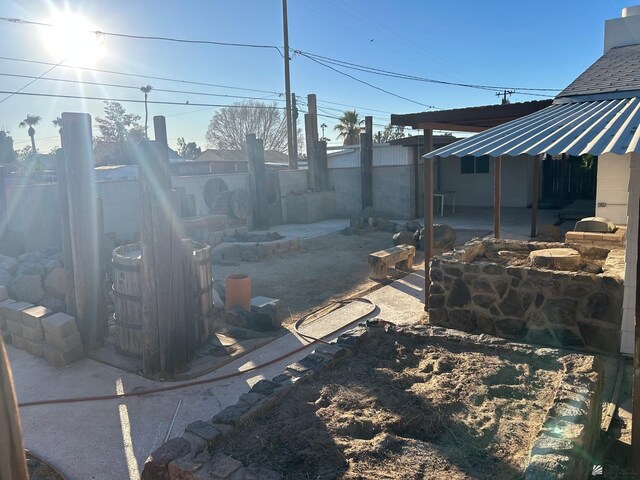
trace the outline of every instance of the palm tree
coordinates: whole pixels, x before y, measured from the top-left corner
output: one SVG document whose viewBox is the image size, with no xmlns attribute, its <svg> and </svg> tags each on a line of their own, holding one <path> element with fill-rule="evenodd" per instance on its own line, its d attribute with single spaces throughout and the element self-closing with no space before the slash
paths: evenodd
<svg viewBox="0 0 640 480">
<path fill-rule="evenodd" d="M 62 119 L 60 115 L 53 120 L 52 119 L 52 123 L 53 125 L 58 127 L 58 130 L 61 135 L 62 131 Z"/>
<path fill-rule="evenodd" d="M 354 110 L 352 111 L 345 111 L 343 115 L 339 120 L 340 123 L 334 126 L 334 130 L 339 131 L 338 138 L 342 137 L 344 140 L 342 145 L 355 145 L 359 143 L 359 136 L 361 132 L 364 119 L 360 119 L 358 113 Z"/>
<path fill-rule="evenodd" d="M 25 128 L 23 127 L 29 126 L 28 133 L 31 139 L 32 149 L 32 154 L 35 155 L 36 153 L 35 138 L 34 140 L 35 132 L 34 125 L 37 125 L 41 119 L 40 116 L 28 114 L 24 120 L 19 123 L 19 127 Z"/>
<path fill-rule="evenodd" d="M 145 134 L 145 138 L 148 139 L 148 112 L 147 101 L 149 92 L 151 91 L 153 87 L 151 85 L 147 85 L 139 88 L 144 93 L 145 115 L 145 128 L 144 126 Z"/>
</svg>

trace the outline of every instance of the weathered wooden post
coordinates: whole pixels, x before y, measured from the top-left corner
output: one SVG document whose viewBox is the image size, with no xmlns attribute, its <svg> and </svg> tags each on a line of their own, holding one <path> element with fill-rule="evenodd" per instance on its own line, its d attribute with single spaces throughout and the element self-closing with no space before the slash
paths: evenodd
<svg viewBox="0 0 640 480">
<path fill-rule="evenodd" d="M 531 213 L 531 230 L 530 234 L 531 238 L 537 237 L 537 221 L 538 201 L 539 197 L 540 175 L 540 168 L 542 157 L 542 155 L 537 155 L 534 157 L 533 168 L 532 190 Z"/>
<path fill-rule="evenodd" d="M 329 187 L 327 157 L 327 143 L 324 141 L 316 141 L 314 151 L 314 160 L 316 164 L 317 191 L 326 191 Z"/>
<path fill-rule="evenodd" d="M 20 420 L 9 362 L 1 335 L 0 338 L 0 479 L 15 480 L 28 480 L 29 476 L 26 464 Z"/>
<path fill-rule="evenodd" d="M 66 177 L 72 265 L 65 265 L 65 268 L 73 268 L 74 277 L 76 317 L 85 348 L 89 350 L 102 346 L 105 337 L 106 311 L 101 310 L 106 304 L 106 300 L 100 299 L 107 294 L 101 287 L 100 272 L 99 232 L 97 227 L 94 167 L 92 144 L 91 116 L 87 114 L 64 112 L 62 116 L 62 144 Z"/>
<path fill-rule="evenodd" d="M 56 155 L 56 171 L 60 208 L 61 232 L 66 289 L 65 300 L 67 313 L 75 317 L 77 313 L 75 298 L 75 286 L 73 266 L 73 260 L 71 244 L 71 229 L 69 221 L 68 190 L 66 175 L 64 152 L 61 148 Z"/>
<path fill-rule="evenodd" d="M 428 312 L 430 295 L 430 261 L 433 251 L 433 158 L 424 158 L 424 229 L 423 238 L 425 257 L 425 299 L 424 310 Z M 430 129 L 424 129 L 424 143 L 423 154 L 430 153 L 433 149 L 433 131 Z"/>
<path fill-rule="evenodd" d="M 360 133 L 360 155 L 361 171 L 362 209 L 373 206 L 373 144 L 372 121 L 372 116 L 365 116 L 365 133 Z"/>
<path fill-rule="evenodd" d="M 500 156 L 494 158 L 494 237 L 499 240 L 500 236 L 501 214 L 500 210 L 501 200 L 501 171 L 502 157 Z"/>
<path fill-rule="evenodd" d="M 246 146 L 248 158 L 250 188 L 253 205 L 253 215 L 254 227 L 261 229 L 268 229 L 269 225 L 267 209 L 266 174 L 263 139 L 256 139 L 255 134 L 246 134 Z"/>
</svg>

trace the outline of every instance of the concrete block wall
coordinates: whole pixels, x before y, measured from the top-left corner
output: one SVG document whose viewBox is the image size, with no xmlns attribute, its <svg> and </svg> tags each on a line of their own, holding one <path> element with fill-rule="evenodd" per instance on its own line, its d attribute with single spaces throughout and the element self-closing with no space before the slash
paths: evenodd
<svg viewBox="0 0 640 480">
<path fill-rule="evenodd" d="M 282 197 L 283 197 L 294 191 L 303 191 L 308 189 L 308 170 L 279 170 L 278 174 L 280 185 L 280 192 Z"/>
<path fill-rule="evenodd" d="M 621 332 L 621 352 L 627 354 L 633 354 L 633 346 L 635 314 L 635 293 L 637 278 L 636 270 L 638 233 L 638 227 L 640 215 L 639 203 L 640 199 L 640 154 L 631 154 L 627 170 L 628 186 L 627 216 L 624 222 L 628 224 L 627 229 L 625 281 L 623 303 L 623 314 Z M 624 183 L 624 176 L 617 181 Z M 600 176 L 600 167 L 598 173 Z M 600 177 L 597 182 L 600 183 Z"/>
<path fill-rule="evenodd" d="M 59 199 L 57 184 L 41 184 L 6 187 L 8 223 L 10 229 L 24 232 L 26 251 L 40 250 L 52 245 L 59 245 L 61 241 L 61 235 Z"/>
<path fill-rule="evenodd" d="M 631 155 L 620 155 L 606 154 L 599 157 L 598 164 L 596 195 L 596 215 L 608 218 L 617 224 L 627 224 L 627 207 L 629 199 L 629 182 L 631 159 Z M 604 206 L 599 206 L 599 204 L 607 204 Z"/>
<path fill-rule="evenodd" d="M 134 235 L 138 230 L 138 214 L 139 188 L 137 180 L 122 180 L 114 181 L 96 182 L 96 192 L 97 196 L 103 199 L 104 232 L 116 232 L 121 240 L 129 240 L 133 239 Z"/>
<path fill-rule="evenodd" d="M 362 212 L 361 187 L 361 176 L 359 168 L 341 168 L 339 169 L 329 169 L 329 187 L 336 190 L 336 214 L 340 217 L 349 217 L 353 215 L 357 215 Z"/>
<path fill-rule="evenodd" d="M 240 189 L 244 189 L 249 190 L 249 174 L 225 174 L 223 175 L 206 175 L 190 176 L 172 177 L 172 184 L 174 188 L 183 187 L 187 195 L 194 194 L 196 209 L 196 216 L 203 216 L 209 214 L 209 207 L 206 205 L 203 194 L 205 184 L 212 178 L 221 178 L 227 185 L 229 190 Z"/>
</svg>

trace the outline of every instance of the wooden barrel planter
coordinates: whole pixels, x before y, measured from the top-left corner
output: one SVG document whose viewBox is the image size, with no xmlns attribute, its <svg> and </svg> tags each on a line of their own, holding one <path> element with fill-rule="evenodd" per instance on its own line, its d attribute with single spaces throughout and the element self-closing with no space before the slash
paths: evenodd
<svg viewBox="0 0 640 480">
<path fill-rule="evenodd" d="M 112 258 L 114 283 L 112 287 L 115 299 L 115 311 L 114 315 L 115 331 L 115 344 L 118 351 L 124 354 L 138 357 L 142 356 L 143 346 L 141 287 L 141 258 L 140 243 L 120 246 L 113 250 Z"/>
<path fill-rule="evenodd" d="M 115 299 L 115 344 L 118 351 L 126 355 L 137 357 L 142 357 L 143 345 L 141 282 L 141 258 L 140 243 L 121 246 L 113 250 L 112 258 L 114 283 L 112 287 Z M 191 240 L 183 240 L 185 254 L 190 261 L 185 263 L 185 279 L 190 278 L 191 282 L 185 285 L 185 292 L 188 296 L 186 322 L 185 327 L 190 350 L 208 341 L 213 333 L 213 298 L 212 293 L 213 283 L 211 261 L 211 247 Z"/>
</svg>

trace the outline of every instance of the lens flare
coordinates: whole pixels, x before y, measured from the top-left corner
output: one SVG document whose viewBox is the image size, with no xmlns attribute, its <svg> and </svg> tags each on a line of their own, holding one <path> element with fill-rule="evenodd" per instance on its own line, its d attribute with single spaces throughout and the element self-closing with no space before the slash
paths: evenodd
<svg viewBox="0 0 640 480">
<path fill-rule="evenodd" d="M 43 30 L 43 40 L 47 49 L 58 61 L 64 59 L 66 63 L 84 67 L 93 67 L 104 54 L 104 39 L 102 35 L 95 33 L 95 28 L 81 15 L 69 12 L 59 12 L 54 15 L 49 23 L 55 26 Z"/>
</svg>

